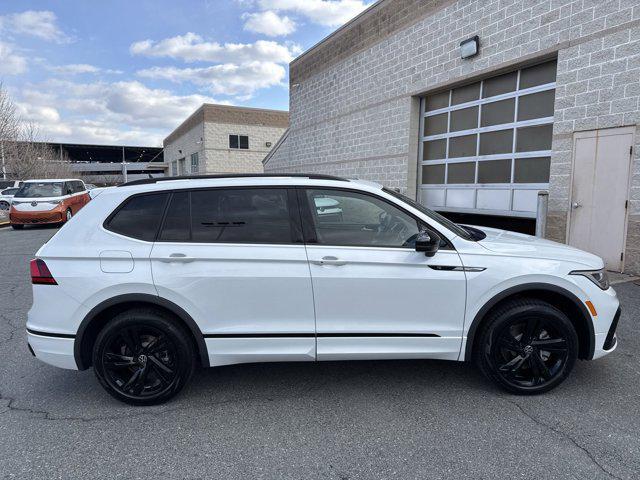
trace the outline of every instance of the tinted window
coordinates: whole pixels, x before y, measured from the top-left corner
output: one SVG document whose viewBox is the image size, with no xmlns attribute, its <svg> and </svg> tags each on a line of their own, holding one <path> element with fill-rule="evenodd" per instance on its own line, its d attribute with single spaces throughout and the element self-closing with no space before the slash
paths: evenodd
<svg viewBox="0 0 640 480">
<path fill-rule="evenodd" d="M 168 195 L 164 193 L 137 196 L 130 199 L 125 203 L 109 221 L 106 227 L 109 230 L 130 237 L 147 241 L 153 241 L 157 233 L 165 205 Z"/>
<path fill-rule="evenodd" d="M 239 139 L 238 135 L 229 135 L 229 148 L 234 149 L 238 149 L 239 147 Z"/>
<path fill-rule="evenodd" d="M 163 241 L 178 242 L 185 242 L 190 240 L 190 223 L 189 200 L 189 192 L 173 193 L 165 218 L 159 240 Z"/>
<path fill-rule="evenodd" d="M 369 195 L 346 191 L 309 189 L 307 195 L 315 227 L 318 244 L 351 246 L 394 247 L 412 247 L 419 229 L 415 219 L 401 210 L 386 202 Z"/>
<path fill-rule="evenodd" d="M 192 237 L 192 241 L 211 243 L 221 242 L 234 243 L 292 243 L 292 233 L 287 198 L 287 191 L 283 189 L 268 189 L 216 189 L 191 192 Z"/>
<path fill-rule="evenodd" d="M 240 149 L 248 149 L 249 147 L 249 140 L 248 136 L 244 136 L 242 135 L 240 136 L 239 137 L 239 143 Z"/>
</svg>

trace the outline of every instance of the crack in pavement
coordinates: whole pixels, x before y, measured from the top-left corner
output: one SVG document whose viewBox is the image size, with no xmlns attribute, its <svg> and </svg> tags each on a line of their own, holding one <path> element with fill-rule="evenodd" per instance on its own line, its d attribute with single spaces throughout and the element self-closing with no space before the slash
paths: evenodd
<svg viewBox="0 0 640 480">
<path fill-rule="evenodd" d="M 501 395 L 502 399 L 513 405 L 524 415 L 536 424 L 543 427 L 548 430 L 553 432 L 572 443 L 576 447 L 586 454 L 592 462 L 595 465 L 604 473 L 613 478 L 619 480 L 623 480 L 622 477 L 617 476 L 602 465 L 586 447 L 577 442 L 577 440 L 567 433 L 552 425 L 543 422 L 525 410 L 520 404 L 515 401 Z"/>
<path fill-rule="evenodd" d="M 5 411 L 0 411 L 0 415 L 13 411 L 26 413 L 36 415 L 41 415 L 43 420 L 52 421 L 78 421 L 86 423 L 101 421 L 117 420 L 141 417 L 143 416 L 158 417 L 162 415 L 188 409 L 195 411 L 207 410 L 212 407 L 228 405 L 245 402 L 260 403 L 264 403 L 293 398 L 301 398 L 305 396 L 309 396 L 309 398 L 317 398 L 312 394 L 332 382 L 330 378 L 322 382 L 312 382 L 309 386 L 298 393 L 293 395 L 264 395 L 223 400 L 208 403 L 200 407 L 188 405 L 151 411 L 145 410 L 138 413 L 110 415 L 104 416 L 55 416 L 52 412 L 45 410 L 40 410 L 28 407 L 22 407 L 15 405 L 16 399 L 11 397 L 5 396 L 0 392 L 0 400 L 8 401 L 4 407 Z M 348 381 L 363 375 L 363 371 L 341 378 Z M 137 407 L 140 408 L 149 408 L 147 407 Z"/>
</svg>

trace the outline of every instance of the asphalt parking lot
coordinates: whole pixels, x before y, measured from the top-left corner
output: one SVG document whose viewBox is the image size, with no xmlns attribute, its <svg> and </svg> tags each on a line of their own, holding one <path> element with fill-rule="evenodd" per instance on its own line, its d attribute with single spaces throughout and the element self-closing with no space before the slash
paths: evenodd
<svg viewBox="0 0 640 480">
<path fill-rule="evenodd" d="M 82 372 L 66 371 L 37 362 L 27 351 L 23 326 L 32 300 L 27 261 L 56 230 L 46 227 L 21 231 L 0 228 L 0 478 L 227 478 L 418 479 L 432 478 L 640 478 L 640 332 L 640 287 L 630 282 L 615 286 L 623 305 L 617 352 L 596 362 L 579 362 L 570 378 L 559 389 L 538 397 L 516 397 L 497 390 L 469 365 L 450 362 L 415 361 L 245 365 L 198 371 L 188 388 L 174 401 L 159 407 L 135 408 L 119 403 L 104 392 L 90 370 Z"/>
</svg>

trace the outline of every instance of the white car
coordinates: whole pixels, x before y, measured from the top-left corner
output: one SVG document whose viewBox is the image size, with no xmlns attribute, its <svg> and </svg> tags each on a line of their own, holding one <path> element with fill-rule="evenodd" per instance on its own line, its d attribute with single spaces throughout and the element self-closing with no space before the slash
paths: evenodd
<svg viewBox="0 0 640 480">
<path fill-rule="evenodd" d="M 107 189 L 111 188 L 115 188 L 113 187 L 94 187 L 90 189 L 88 189 L 89 196 L 90 194 L 91 199 L 95 198 Z"/>
<path fill-rule="evenodd" d="M 15 194 L 19 189 L 19 187 L 11 187 L 0 191 L 0 210 L 8 211 L 10 208 L 12 200 Z"/>
<path fill-rule="evenodd" d="M 113 397 L 134 404 L 152 404 L 167 400 L 184 387 L 195 367 L 260 362 L 391 359 L 439 359 L 476 362 L 488 377 L 510 392 L 521 394 L 541 393 L 557 386 L 569 375 L 576 359 L 593 360 L 615 350 L 619 303 L 614 290 L 609 286 L 601 258 L 568 246 L 529 236 L 488 228 L 459 226 L 408 198 L 374 183 L 319 175 L 263 176 L 229 176 L 143 180 L 106 190 L 83 209 L 38 251 L 31 265 L 34 303 L 28 314 L 27 335 L 31 353 L 46 363 L 68 369 L 93 368 L 100 382 Z M 317 213 L 318 198 L 334 199 L 342 214 L 324 216 Z"/>
</svg>

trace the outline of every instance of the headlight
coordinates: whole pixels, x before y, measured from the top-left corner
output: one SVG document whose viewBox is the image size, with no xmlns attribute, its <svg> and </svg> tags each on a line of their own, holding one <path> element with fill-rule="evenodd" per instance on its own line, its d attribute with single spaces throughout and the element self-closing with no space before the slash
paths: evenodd
<svg viewBox="0 0 640 480">
<path fill-rule="evenodd" d="M 52 204 L 56 205 L 59 205 L 61 202 L 61 200 L 50 200 L 46 202 Z"/>
<path fill-rule="evenodd" d="M 569 273 L 572 275 L 579 275 L 583 276 L 587 278 L 603 290 L 607 290 L 609 287 L 609 281 L 607 272 L 603 269 L 598 270 L 593 270 L 573 271 Z"/>
</svg>

